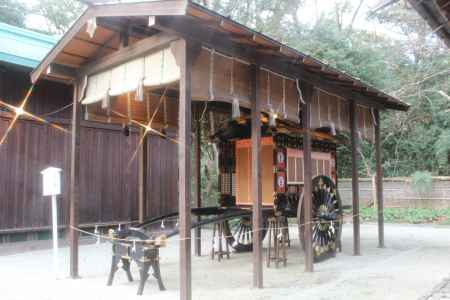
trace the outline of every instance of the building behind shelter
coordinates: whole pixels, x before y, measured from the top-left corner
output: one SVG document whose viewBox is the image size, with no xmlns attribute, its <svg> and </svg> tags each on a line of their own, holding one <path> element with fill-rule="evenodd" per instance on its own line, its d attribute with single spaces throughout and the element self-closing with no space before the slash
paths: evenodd
<svg viewBox="0 0 450 300">
<path fill-rule="evenodd" d="M 34 120 L 21 117 L 17 122 L 0 148 L 0 242 L 29 239 L 46 238 L 49 234 L 51 222 L 50 200 L 42 196 L 42 179 L 39 172 L 50 165 L 63 169 L 63 192 L 59 199 L 60 210 L 59 221 L 65 227 L 68 223 L 69 201 L 68 193 L 70 169 L 70 133 L 66 133 Z M 83 120 L 81 134 L 83 141 L 81 151 L 82 167 L 81 198 L 82 226 L 89 227 L 99 224 L 111 225 L 136 219 L 138 195 L 138 166 L 136 160 L 131 160 L 138 143 L 138 134 L 136 130 L 131 130 L 130 136 L 125 136 L 121 125 L 103 124 Z M 30 72 L 56 43 L 59 38 L 1 23 L 0 24 L 0 100 L 14 106 L 19 106 L 31 86 Z M 148 139 L 149 147 L 149 168 L 147 182 L 149 187 L 147 215 L 152 216 L 171 212 L 176 208 L 177 191 L 176 187 L 177 177 L 176 145 L 159 137 L 152 136 Z M 54 124 L 69 128 L 72 115 L 72 86 L 62 83 L 40 80 L 35 86 L 25 108 L 26 111 L 39 116 Z M 0 109 L 0 136 L 4 135 L 15 114 L 2 105 Z M 152 148 L 164 150 L 152 152 Z M 100 149 L 109 149 L 104 153 Z"/>
</svg>

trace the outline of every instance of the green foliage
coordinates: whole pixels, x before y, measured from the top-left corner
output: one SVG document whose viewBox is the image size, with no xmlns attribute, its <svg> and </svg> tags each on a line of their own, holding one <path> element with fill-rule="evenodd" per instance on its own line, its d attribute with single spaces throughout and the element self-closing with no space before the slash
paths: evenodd
<svg viewBox="0 0 450 300">
<path fill-rule="evenodd" d="M 26 7 L 20 2 L 15 0 L 0 0 L 0 21 L 12 25 L 22 27 L 24 26 L 25 18 L 27 11 Z"/>
<path fill-rule="evenodd" d="M 432 188 L 433 179 L 432 178 L 432 173 L 428 172 L 417 171 L 411 175 L 411 180 L 412 190 L 417 193 L 421 194 L 425 194 L 431 192 Z"/>
<path fill-rule="evenodd" d="M 450 167 L 448 159 L 450 120 L 450 53 L 443 43 L 432 34 L 429 25 L 404 1 L 400 1 L 396 4 L 366 19 L 376 26 L 380 24 L 391 30 L 392 34 L 376 33 L 356 29 L 350 24 L 344 24 L 343 19 L 354 19 L 358 11 L 358 7 L 352 7 L 352 2 L 343 0 L 338 2 L 330 14 L 319 14 L 315 23 L 305 23 L 298 19 L 298 12 L 305 5 L 314 5 L 312 0 L 295 1 L 265 0 L 238 1 L 234 0 L 199 0 L 199 2 L 253 28 L 284 42 L 301 51 L 325 62 L 409 103 L 412 108 L 407 112 L 382 112 L 381 117 L 381 125 L 383 168 L 384 176 L 408 176 L 418 170 L 426 170 L 435 175 L 450 175 Z M 374 169 L 374 156 L 372 146 L 366 142 L 362 142 L 360 156 L 362 160 L 359 171 L 361 176 L 370 176 Z M 350 155 L 348 139 L 344 139 L 345 143 L 338 147 L 338 175 L 342 177 L 350 176 Z"/>
<path fill-rule="evenodd" d="M 449 149 L 450 145 L 450 51 L 433 33 L 429 26 L 410 6 L 407 1 L 399 1 L 388 9 L 381 10 L 375 15 L 365 16 L 375 27 L 379 25 L 389 29 L 391 33 L 367 31 L 354 28 L 352 22 L 346 24 L 343 20 L 355 20 L 360 6 L 352 6 L 356 1 L 339 0 L 329 14 L 317 14 L 315 23 L 305 22 L 299 18 L 299 11 L 306 5 L 314 5 L 314 0 L 194 0 L 225 15 L 323 61 L 409 103 L 411 107 L 408 112 L 382 112 L 381 117 L 381 125 L 383 168 L 384 176 L 407 176 L 418 170 L 426 170 L 435 175 L 450 175 Z M 48 23 L 49 32 L 62 34 L 83 10 L 83 6 L 75 0 L 36 0 L 37 4 L 33 8 L 33 12 L 45 17 Z M 16 0 L 0 0 L 0 20 L 17 25 L 22 26 L 27 9 Z M 359 171 L 361 176 L 369 176 L 373 173 L 374 161 L 373 149 L 369 143 L 362 141 L 360 156 L 362 160 Z M 350 154 L 348 142 L 338 147 L 338 174 L 341 178 L 350 176 Z M 211 171 L 213 164 L 208 161 Z"/>
<path fill-rule="evenodd" d="M 411 208 L 384 208 L 384 218 L 385 222 L 392 223 L 411 223 L 415 224 L 422 223 L 429 223 L 431 222 L 443 224 L 450 224 L 450 209 Z M 368 221 L 377 221 L 377 210 L 374 208 L 364 208 L 360 209 L 361 220 Z"/>
<path fill-rule="evenodd" d="M 450 132 L 446 131 L 445 132 L 443 131 L 440 135 L 437 141 L 434 146 L 435 154 L 438 163 L 440 168 L 443 173 L 448 173 L 449 171 L 449 166 L 450 144 Z"/>
<path fill-rule="evenodd" d="M 201 174 L 202 196 L 202 202 L 203 206 L 216 206 L 218 203 L 220 193 L 219 192 L 219 181 L 218 183 L 219 174 L 218 165 L 216 159 L 216 155 L 214 147 L 210 144 L 202 144 L 202 165 Z"/>
<path fill-rule="evenodd" d="M 74 0 L 39 0 L 37 4 L 33 8 L 33 12 L 44 17 L 46 20 L 48 25 L 47 32 L 55 34 L 64 34 L 70 26 L 81 14 L 84 10 L 84 6 L 81 2 Z"/>
</svg>

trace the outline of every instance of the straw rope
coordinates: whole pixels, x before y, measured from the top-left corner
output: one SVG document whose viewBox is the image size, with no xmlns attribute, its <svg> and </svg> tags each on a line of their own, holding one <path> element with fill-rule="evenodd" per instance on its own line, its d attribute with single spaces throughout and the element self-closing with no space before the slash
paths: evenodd
<svg viewBox="0 0 450 300">
<path fill-rule="evenodd" d="M 81 233 L 100 239 L 105 240 L 111 242 L 117 241 L 118 242 L 124 242 L 129 243 L 131 242 L 139 244 L 139 243 L 144 244 L 157 243 L 161 240 L 157 238 L 142 240 L 132 240 L 114 237 L 114 236 L 95 233 L 74 226 L 70 226 L 70 228 Z M 304 227 L 309 224 L 313 225 L 316 224 L 352 224 L 352 222 L 344 222 L 342 217 L 342 220 L 332 221 L 324 221 L 316 222 L 318 221 L 313 221 L 306 223 L 300 224 L 300 226 L 296 224 L 292 226 L 283 226 L 277 228 L 284 230 L 288 229 L 292 227 Z M 190 237 L 186 238 L 172 238 L 169 240 L 173 242 L 175 241 L 198 240 L 202 240 L 209 241 L 209 238 L 203 238 Z M 168 232 L 167 231 L 160 231 L 148 231 L 149 234 L 155 235 L 159 234 L 158 238 Z M 250 230 L 250 233 L 269 231 L 269 227 L 262 227 L 255 230 Z M 360 217 L 360 214 L 354 214 L 352 215 L 346 216 L 352 219 L 356 216 Z M 133 221 L 127 223 L 135 223 Z M 153 225 L 159 221 L 152 223 Z M 134 228 L 134 229 L 139 230 L 139 228 Z M 173 218 L 167 218 L 168 220 Z M 126 222 L 121 224 L 127 224 Z M 169 243 L 166 240 L 165 243 Z M 133 229 L 133 227 L 129 228 Z"/>
</svg>

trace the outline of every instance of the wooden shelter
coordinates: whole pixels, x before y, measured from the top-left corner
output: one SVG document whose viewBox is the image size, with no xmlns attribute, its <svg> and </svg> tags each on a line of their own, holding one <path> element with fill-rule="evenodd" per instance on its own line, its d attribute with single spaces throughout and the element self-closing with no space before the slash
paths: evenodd
<svg viewBox="0 0 450 300">
<path fill-rule="evenodd" d="M 263 288 L 262 247 L 259 228 L 262 228 L 261 117 L 276 118 L 297 127 L 303 134 L 305 225 L 306 236 L 311 236 L 310 220 L 312 183 L 306 178 L 312 178 L 312 136 L 318 132 L 350 132 L 352 146 L 354 255 L 360 255 L 358 184 L 358 140 L 364 138 L 374 141 L 377 161 L 377 184 L 380 247 L 384 246 L 383 227 L 383 211 L 380 146 L 380 112 L 387 109 L 408 110 L 408 105 L 354 78 L 270 38 L 192 2 L 181 0 L 163 0 L 149 2 L 106 4 L 96 0 L 73 25 L 31 75 L 34 83 L 43 78 L 70 83 L 74 85 L 72 129 L 70 191 L 71 259 L 71 277 L 78 277 L 78 227 L 80 192 L 80 144 L 80 123 L 83 118 L 103 122 L 141 124 L 144 141 L 149 131 L 174 137 L 178 145 L 180 253 L 181 299 L 191 299 L 191 184 L 192 104 L 201 102 L 211 106 L 231 110 L 230 106 L 250 112 L 251 126 L 251 183 L 250 194 L 253 223 L 253 285 L 259 288 Z M 145 142 L 139 153 L 139 194 L 139 219 L 145 220 L 147 149 Z M 311 238 L 306 240 L 306 271 L 313 271 Z M 159 99 L 163 99 L 163 110 L 159 108 Z M 199 185 L 199 172 L 195 179 Z M 118 151 L 112 148 L 101 151 Z"/>
</svg>

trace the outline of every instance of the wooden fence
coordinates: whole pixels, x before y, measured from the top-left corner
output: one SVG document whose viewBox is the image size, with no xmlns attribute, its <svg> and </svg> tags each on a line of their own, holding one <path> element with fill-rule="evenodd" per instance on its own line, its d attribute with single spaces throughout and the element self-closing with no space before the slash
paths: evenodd
<svg viewBox="0 0 450 300">
<path fill-rule="evenodd" d="M 6 143 L 0 147 L 0 233 L 43 230 L 50 226 L 51 215 L 49 199 L 42 197 L 42 179 L 39 171 L 50 165 L 63 169 L 63 192 L 59 199 L 60 211 L 60 224 L 68 224 L 69 201 L 68 186 L 70 170 L 70 135 L 42 124 L 21 119 L 9 135 Z M 139 137 L 136 132 L 132 132 L 129 137 L 123 135 L 120 126 L 112 126 L 83 121 L 81 133 L 81 183 L 80 220 L 81 224 L 107 223 L 133 220 L 137 220 L 138 190 L 138 170 L 137 159 L 131 160 L 137 147 Z M 176 145 L 171 141 L 152 135 L 148 140 L 149 145 L 148 158 L 149 163 L 148 174 L 147 216 L 154 216 L 171 212 L 177 209 L 177 184 L 178 178 Z M 0 132 L 4 132 L 11 120 L 0 118 Z"/>
<path fill-rule="evenodd" d="M 383 181 L 384 199 L 385 207 L 423 208 L 433 208 L 437 209 L 446 208 L 450 208 L 450 177 L 433 177 L 433 180 L 431 192 L 425 194 L 421 194 L 414 191 L 411 186 L 411 178 L 399 177 L 397 178 L 385 178 Z M 373 202 L 373 190 L 372 179 L 361 178 L 359 183 L 360 189 L 360 196 L 361 204 L 365 206 L 370 206 Z M 351 205 L 351 179 L 339 179 L 339 191 L 340 195 L 343 200 L 344 205 Z"/>
</svg>

